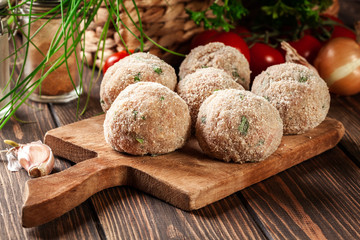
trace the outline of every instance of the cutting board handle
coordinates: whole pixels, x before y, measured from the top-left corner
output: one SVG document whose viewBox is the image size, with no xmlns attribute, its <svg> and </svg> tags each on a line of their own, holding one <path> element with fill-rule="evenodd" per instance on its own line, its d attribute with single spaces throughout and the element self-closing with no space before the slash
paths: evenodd
<svg viewBox="0 0 360 240">
<path fill-rule="evenodd" d="M 50 221 L 64 214 L 79 205 L 94 194 L 104 189 L 115 186 L 126 185 L 127 177 L 128 167 L 115 160 L 105 161 L 101 158 L 94 158 L 79 163 L 61 172 L 38 178 L 27 181 L 24 194 L 25 200 L 22 210 L 22 223 L 23 227 L 32 227 L 40 225 Z"/>
</svg>

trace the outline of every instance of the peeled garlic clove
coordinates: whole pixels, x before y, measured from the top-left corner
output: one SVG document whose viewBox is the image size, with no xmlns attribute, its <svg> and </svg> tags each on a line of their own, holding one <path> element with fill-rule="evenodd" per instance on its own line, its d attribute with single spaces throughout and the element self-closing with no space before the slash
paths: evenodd
<svg viewBox="0 0 360 240">
<path fill-rule="evenodd" d="M 54 157 L 52 151 L 50 147 L 40 142 L 33 142 L 31 143 L 22 145 L 18 148 L 17 153 L 18 160 L 21 166 L 28 172 L 29 176 L 33 177 L 37 177 L 44 176 L 50 174 L 54 166 L 54 161 L 55 163 Z"/>
</svg>

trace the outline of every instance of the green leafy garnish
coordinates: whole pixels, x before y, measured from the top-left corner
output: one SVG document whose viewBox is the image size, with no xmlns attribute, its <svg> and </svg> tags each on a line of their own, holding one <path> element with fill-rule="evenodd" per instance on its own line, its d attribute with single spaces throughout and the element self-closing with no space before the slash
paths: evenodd
<svg viewBox="0 0 360 240">
<path fill-rule="evenodd" d="M 307 81 L 309 79 L 305 76 L 301 76 L 298 81 L 302 83 Z"/>
<path fill-rule="evenodd" d="M 141 144 L 145 143 L 144 142 L 144 139 L 140 138 L 136 138 L 136 142 L 137 141 Z"/>
<path fill-rule="evenodd" d="M 135 121 L 137 118 L 138 111 L 134 110 L 133 112 L 134 118 Z"/>
<path fill-rule="evenodd" d="M 257 147 L 262 145 L 266 142 L 265 141 L 264 139 L 260 139 L 258 143 L 256 145 Z"/>
<path fill-rule="evenodd" d="M 243 94 L 239 94 L 240 99 L 243 100 L 245 96 Z"/>
<path fill-rule="evenodd" d="M 254 0 L 250 1 L 234 0 L 225 0 L 221 1 L 213 1 L 212 5 L 203 11 L 193 11 L 186 9 L 187 14 L 196 24 L 201 25 L 206 29 L 214 29 L 228 31 L 236 25 L 246 27 L 251 33 L 251 37 L 245 32 L 243 37 L 250 42 L 255 42 L 259 41 L 276 47 L 282 41 L 294 41 L 301 38 L 304 34 L 304 30 L 314 30 L 311 34 L 324 41 L 330 38 L 333 25 L 340 25 L 326 16 L 319 17 L 321 13 L 333 4 L 333 0 L 301 0 L 297 1 L 293 0 Z"/>
<path fill-rule="evenodd" d="M 247 135 L 249 127 L 249 123 L 246 117 L 244 116 L 242 116 L 240 125 L 239 125 L 238 129 L 241 134 L 245 136 Z"/>
<path fill-rule="evenodd" d="M 136 82 L 141 81 L 140 76 L 141 78 L 141 74 L 139 71 L 134 77 L 134 81 Z"/>
<path fill-rule="evenodd" d="M 160 75 L 162 73 L 162 69 L 159 67 L 155 66 L 153 69 L 155 70 L 153 71 Z"/>
<path fill-rule="evenodd" d="M 232 76 L 235 78 L 240 78 L 240 76 L 237 70 L 238 69 L 233 69 Z"/>
<path fill-rule="evenodd" d="M 161 96 L 160 99 L 160 101 L 163 101 L 165 99 L 164 96 Z"/>
<path fill-rule="evenodd" d="M 214 1 L 214 3 L 207 9 L 203 11 L 198 11 L 198 12 L 187 9 L 186 10 L 192 20 L 197 24 L 203 23 L 206 29 L 214 29 L 221 28 L 228 31 L 234 27 L 233 23 L 240 19 L 248 13 L 247 9 L 243 7 L 241 0 L 237 0 L 233 1 L 225 0 L 223 4 L 219 6 L 218 1 Z M 213 17 L 208 17 L 208 12 L 212 11 L 211 12 Z"/>
<path fill-rule="evenodd" d="M 201 119 L 201 123 L 206 123 L 206 116 L 202 116 Z"/>
</svg>

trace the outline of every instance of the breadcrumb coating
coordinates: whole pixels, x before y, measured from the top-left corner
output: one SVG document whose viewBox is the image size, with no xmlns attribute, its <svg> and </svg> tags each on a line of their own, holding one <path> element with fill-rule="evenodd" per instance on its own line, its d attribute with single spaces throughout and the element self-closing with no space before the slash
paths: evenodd
<svg viewBox="0 0 360 240">
<path fill-rule="evenodd" d="M 132 84 L 120 93 L 106 114 L 104 125 L 104 133 L 106 142 L 110 144 L 114 149 L 120 152 L 125 152 L 133 155 L 160 154 L 171 152 L 183 146 L 187 140 L 190 134 L 191 120 L 188 107 L 184 100 L 168 88 L 158 83 L 148 82 L 139 82 L 141 83 Z"/>
<path fill-rule="evenodd" d="M 174 91 L 177 83 L 177 77 L 174 68 L 153 54 L 140 52 L 139 53 L 135 53 L 122 59 L 109 68 L 106 72 L 101 83 L 100 90 L 100 101 L 102 109 L 106 112 L 121 91 L 131 84 L 139 82 L 157 82 Z"/>
<path fill-rule="evenodd" d="M 244 55 L 234 48 L 223 44 L 219 42 L 213 42 L 205 45 L 199 46 L 191 50 L 191 51 L 186 57 L 180 66 L 179 73 L 180 80 L 185 78 L 186 75 L 194 72 L 198 69 L 209 67 L 219 68 L 223 70 L 233 77 L 234 80 L 240 84 L 247 90 L 249 89 L 250 79 L 250 72 L 249 64 Z"/>
<path fill-rule="evenodd" d="M 231 76 L 221 69 L 210 67 L 208 68 L 198 69 L 193 73 L 186 75 L 178 84 L 176 90 L 180 97 L 182 97 L 185 101 L 188 104 L 192 121 L 192 125 L 193 133 L 195 127 L 196 119 L 198 115 L 199 109 L 204 100 L 216 91 L 226 89 L 234 89 L 245 90 L 242 86 L 233 80 Z"/>
<path fill-rule="evenodd" d="M 251 91 L 256 94 L 265 97 L 271 104 L 277 108 L 283 121 L 284 129 L 284 134 L 301 134 L 319 125 L 325 119 L 330 107 L 330 96 L 328 88 L 324 80 L 319 77 L 315 72 L 302 65 L 294 63 L 285 63 L 272 66 L 255 77 Z"/>
<path fill-rule="evenodd" d="M 200 108 L 198 117 L 196 123 L 196 136 L 200 146 L 205 153 L 212 157 L 228 162 L 232 161 L 237 163 L 254 162 L 258 162 L 263 160 L 270 156 L 278 147 L 281 141 L 283 134 L 283 128 L 282 121 L 278 112 L 265 98 L 256 95 L 248 91 L 233 89 L 219 90 L 213 94 L 204 101 Z"/>
</svg>

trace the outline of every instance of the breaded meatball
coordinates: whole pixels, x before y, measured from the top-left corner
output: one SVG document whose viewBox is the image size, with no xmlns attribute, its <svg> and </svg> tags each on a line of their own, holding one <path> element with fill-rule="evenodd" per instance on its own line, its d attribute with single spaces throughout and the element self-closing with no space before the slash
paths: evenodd
<svg viewBox="0 0 360 240">
<path fill-rule="evenodd" d="M 196 137 L 202 150 L 208 155 L 226 162 L 232 161 L 237 163 L 254 162 L 258 162 L 263 160 L 270 156 L 278 147 L 281 141 L 283 134 L 283 128 L 282 121 L 278 112 L 267 100 L 248 91 L 231 89 L 217 91 L 204 101 L 200 108 L 196 124 Z"/>
<path fill-rule="evenodd" d="M 284 129 L 284 134 L 301 134 L 319 125 L 325 118 L 328 112 L 330 105 L 330 95 L 326 83 L 314 72 L 303 65 L 292 63 L 285 63 L 283 64 L 275 65 L 268 68 L 255 78 L 252 87 L 252 92 L 258 95 L 265 97 L 271 104 L 277 108 L 283 121 Z"/>
<path fill-rule="evenodd" d="M 109 68 L 106 72 L 101 83 L 100 90 L 100 101 L 102 109 L 106 112 L 110 107 L 113 102 L 122 90 L 124 90 L 128 85 L 139 82 L 157 82 L 174 91 L 177 83 L 177 77 L 174 68 L 156 56 L 149 53 L 138 52 L 140 53 L 135 53 L 122 59 Z"/>
<path fill-rule="evenodd" d="M 235 81 L 242 85 L 245 89 L 249 89 L 250 77 L 250 71 L 249 64 L 245 56 L 236 49 L 219 42 L 213 42 L 206 45 L 196 47 L 188 54 L 180 66 L 179 75 L 181 81 L 186 75 L 194 72 L 198 69 L 209 67 L 213 67 L 222 69 L 226 72 L 232 76 Z"/>
<path fill-rule="evenodd" d="M 191 121 L 188 107 L 184 100 L 178 96 L 175 92 L 164 86 L 158 83 L 148 82 L 143 82 L 132 84 L 120 93 L 106 114 L 104 125 L 104 133 L 106 142 L 110 144 L 115 150 L 135 155 L 156 154 L 162 154 L 170 152 L 182 147 L 185 143 L 190 134 Z"/>
<path fill-rule="evenodd" d="M 192 125 L 194 130 L 196 120 L 198 113 L 200 107 L 204 100 L 211 95 L 215 91 L 226 89 L 234 89 L 245 90 L 241 85 L 234 81 L 230 75 L 221 69 L 210 67 L 208 68 L 198 69 L 193 73 L 186 75 L 184 79 L 179 82 L 176 89 L 177 92 L 185 101 L 188 104 L 192 121 Z"/>
</svg>

